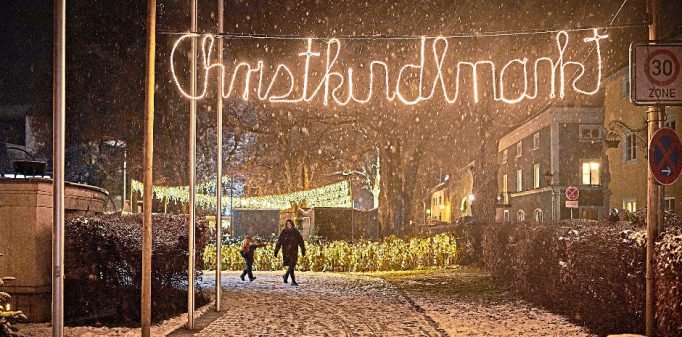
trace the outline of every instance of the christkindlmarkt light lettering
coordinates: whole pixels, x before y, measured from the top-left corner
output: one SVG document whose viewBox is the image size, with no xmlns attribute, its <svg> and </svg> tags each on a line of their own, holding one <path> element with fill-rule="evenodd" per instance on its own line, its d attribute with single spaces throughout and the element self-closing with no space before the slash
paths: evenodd
<svg viewBox="0 0 682 337">
<path fill-rule="evenodd" d="M 202 41 L 203 78 L 204 82 L 199 94 L 194 97 L 184 89 L 176 74 L 176 51 L 181 44 L 190 42 L 192 38 L 199 38 L 200 34 L 187 34 L 182 36 L 175 42 L 170 56 L 171 68 L 175 83 L 183 95 L 190 99 L 199 100 L 207 95 L 210 71 L 214 69 L 218 72 L 218 78 L 221 84 L 221 96 L 226 99 L 240 89 L 234 88 L 239 74 L 242 74 L 243 88 L 241 99 L 248 100 L 251 90 L 251 76 L 257 74 L 258 82 L 256 91 L 258 100 L 279 103 L 311 102 L 323 90 L 322 103 L 327 106 L 331 100 L 339 105 L 345 105 L 351 102 L 367 103 L 372 99 L 375 80 L 375 69 L 380 68 L 384 75 L 385 98 L 389 101 L 397 100 L 407 105 L 412 105 L 431 99 L 436 91 L 439 83 L 444 100 L 449 103 L 454 103 L 458 99 L 461 74 L 465 71 L 471 71 L 474 101 L 479 102 L 478 67 L 483 66 L 490 71 L 494 100 L 512 104 L 527 99 L 535 99 L 538 94 L 538 66 L 544 61 L 551 69 L 551 82 L 550 98 L 556 97 L 556 79 L 559 78 L 558 96 L 563 99 L 566 94 L 566 66 L 578 66 L 575 77 L 570 84 L 573 90 L 581 94 L 594 95 L 600 87 L 602 62 L 600 47 L 600 41 L 609 35 L 600 35 L 595 28 L 592 37 L 582 39 L 586 43 L 595 43 L 597 62 L 597 81 L 593 90 L 585 90 L 578 88 L 577 82 L 585 75 L 585 66 L 582 62 L 564 61 L 564 55 L 569 39 L 567 31 L 559 31 L 556 36 L 559 57 L 555 60 L 548 57 L 537 58 L 533 63 L 534 87 L 530 93 L 528 75 L 529 62 L 527 58 L 511 60 L 502 67 L 497 80 L 496 64 L 492 61 L 458 62 L 453 69 L 456 74 L 454 81 L 454 94 L 450 94 L 445 79 L 443 70 L 448 69 L 445 60 L 448 49 L 448 39 L 443 37 L 421 38 L 419 64 L 406 64 L 399 70 L 394 87 L 389 84 L 389 64 L 381 61 L 371 61 L 369 68 L 369 79 L 365 97 L 361 97 L 354 89 L 353 68 L 347 68 L 347 74 L 333 70 L 338 60 L 341 49 L 341 42 L 337 39 L 327 40 L 326 65 L 321 81 L 315 85 L 309 82 L 310 61 L 312 57 L 318 57 L 322 54 L 313 51 L 312 39 L 307 39 L 307 50 L 297 55 L 305 57 L 301 97 L 293 97 L 292 93 L 296 84 L 296 79 L 290 68 L 283 64 L 278 64 L 268 84 L 264 77 L 264 61 L 257 61 L 254 68 L 253 63 L 243 62 L 239 63 L 234 67 L 229 84 L 226 84 L 227 73 L 225 65 L 213 62 L 212 57 L 214 39 L 213 35 L 204 35 Z M 516 98 L 507 97 L 505 93 L 505 71 L 514 65 L 523 67 L 523 91 Z M 428 67 L 425 54 L 427 39 L 433 39 L 432 46 L 435 70 L 435 75 L 431 89 L 426 97 L 423 92 L 424 70 Z M 406 98 L 401 87 L 404 72 L 409 69 L 419 70 L 419 81 L 418 96 L 413 99 Z M 276 83 L 278 88 L 288 88 L 284 94 L 276 94 L 271 91 Z M 339 97 L 345 81 L 347 83 L 346 98 Z M 335 85 L 329 84 L 334 79 Z"/>
</svg>

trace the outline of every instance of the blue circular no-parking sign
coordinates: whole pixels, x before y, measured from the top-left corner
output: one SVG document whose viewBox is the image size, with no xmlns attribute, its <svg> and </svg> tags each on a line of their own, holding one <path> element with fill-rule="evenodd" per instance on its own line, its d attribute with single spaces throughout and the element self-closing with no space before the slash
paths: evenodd
<svg viewBox="0 0 682 337">
<path fill-rule="evenodd" d="M 568 200 L 573 201 L 577 200 L 579 196 L 579 191 L 576 187 L 572 186 L 571 186 L 567 188 L 565 193 Z"/>
<path fill-rule="evenodd" d="M 658 182 L 663 185 L 669 185 L 674 183 L 679 177 L 682 170 L 682 165 L 680 157 L 682 150 L 682 145 L 678 136 L 674 130 L 670 128 L 659 128 L 652 136 L 649 146 L 649 165 L 653 175 Z"/>
</svg>

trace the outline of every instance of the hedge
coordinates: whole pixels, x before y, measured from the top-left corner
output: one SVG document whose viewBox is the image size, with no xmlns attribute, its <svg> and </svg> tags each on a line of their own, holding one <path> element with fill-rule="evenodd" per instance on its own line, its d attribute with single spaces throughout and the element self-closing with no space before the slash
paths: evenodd
<svg viewBox="0 0 682 337">
<path fill-rule="evenodd" d="M 515 223 L 475 224 L 460 229 L 459 244 L 467 256 L 464 261 L 486 267 L 494 280 L 532 302 L 543 306 L 551 311 L 567 315 L 575 322 L 582 324 L 600 334 L 629 333 L 645 333 L 645 302 L 646 232 L 642 226 L 634 226 L 627 222 L 612 223 L 576 222 L 554 223 Z M 661 241 L 656 248 L 656 263 L 657 285 L 656 289 L 658 333 L 662 336 L 679 336 L 682 331 L 682 282 L 682 231 L 679 218 L 668 221 L 668 230 L 661 235 Z"/>
<path fill-rule="evenodd" d="M 334 241 L 326 243 L 306 243 L 307 252 L 305 257 L 299 256 L 298 270 L 308 271 L 353 272 L 409 270 L 435 266 L 448 266 L 457 264 L 457 249 L 455 237 L 450 234 L 442 234 L 428 238 L 415 238 L 403 240 L 393 236 L 387 238 L 380 242 L 366 241 L 361 241 L 357 243 L 350 243 L 343 241 Z M 255 254 L 254 263 L 255 270 L 281 270 L 282 259 L 280 254 L 278 258 L 274 257 L 274 243 L 268 243 L 266 247 L 258 249 Z M 230 244 L 222 247 L 222 270 L 241 270 L 245 267 L 243 260 L 239 254 L 241 244 Z M 206 268 L 215 269 L 215 246 L 209 244 L 204 251 L 204 259 L 207 263 Z"/>
<path fill-rule="evenodd" d="M 69 324 L 128 324 L 140 321 L 141 304 L 142 238 L 142 216 L 109 214 L 90 217 L 70 217 L 65 224 L 65 321 Z M 185 312 L 187 307 L 188 247 L 189 217 L 180 215 L 153 215 L 152 230 L 152 320 L 157 321 Z M 209 239 L 208 222 L 201 218 L 196 221 L 195 239 L 196 247 L 196 264 L 199 270 L 203 265 L 202 252 Z M 208 302 L 208 294 L 198 293 L 196 302 L 199 306 Z M 200 271 L 195 280 L 200 283 Z"/>
</svg>

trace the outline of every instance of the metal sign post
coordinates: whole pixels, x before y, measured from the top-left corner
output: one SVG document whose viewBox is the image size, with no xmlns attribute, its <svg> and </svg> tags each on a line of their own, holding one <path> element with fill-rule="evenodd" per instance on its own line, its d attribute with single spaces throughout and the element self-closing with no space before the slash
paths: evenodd
<svg viewBox="0 0 682 337">
<path fill-rule="evenodd" d="M 52 258 L 52 336 L 61 337 L 64 333 L 63 327 L 64 253 L 64 200 L 65 192 L 64 181 L 65 127 L 65 12 L 66 5 L 65 0 L 55 0 L 54 5 L 54 47 L 53 100 L 53 191 Z"/>
<path fill-rule="evenodd" d="M 222 120 L 223 106 L 222 93 L 218 92 L 217 127 L 217 168 L 216 201 L 216 253 L 215 280 L 216 284 L 215 295 L 215 310 L 219 313 L 221 305 L 221 271 L 222 267 L 221 263 L 222 253 L 221 255 L 222 243 L 222 138 L 223 134 L 222 125 Z M 224 18 L 224 0 L 218 0 L 218 33 L 222 35 L 224 28 L 223 24 Z M 218 58 L 221 65 L 223 61 L 223 39 L 220 37 L 218 47 Z"/>
<path fill-rule="evenodd" d="M 152 257 L 152 199 L 153 177 L 153 132 L 154 124 L 155 48 L 156 10 L 156 0 L 147 0 L 147 34 L 146 49 L 147 57 L 145 87 L 145 126 L 143 171 L 143 184 L 144 198 L 142 242 L 142 285 L 141 308 L 141 336 L 150 337 L 151 317 L 151 291 Z"/>
<path fill-rule="evenodd" d="M 195 204 L 196 190 L 195 186 L 196 182 L 196 117 L 196 100 L 191 100 L 190 107 L 189 163 L 189 220 L 188 251 L 189 255 L 188 272 L 188 319 L 187 328 L 193 331 L 194 323 L 194 310 L 195 308 L 194 297 L 195 251 Z M 195 96 L 197 87 L 196 78 L 197 66 L 196 62 L 197 54 L 197 41 L 196 37 L 192 37 L 191 70 L 191 95 Z M 196 34 L 197 28 L 197 0 L 191 0 L 191 31 Z"/>
</svg>

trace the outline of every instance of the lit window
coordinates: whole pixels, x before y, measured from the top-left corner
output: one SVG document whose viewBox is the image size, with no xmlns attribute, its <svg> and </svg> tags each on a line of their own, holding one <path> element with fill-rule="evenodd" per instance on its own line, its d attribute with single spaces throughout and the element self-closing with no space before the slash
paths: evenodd
<svg viewBox="0 0 682 337">
<path fill-rule="evenodd" d="M 667 116 L 667 117 L 664 123 L 664 126 L 670 128 L 674 130 L 676 130 L 676 123 L 675 116 Z"/>
<path fill-rule="evenodd" d="M 580 125 L 580 140 L 596 140 L 601 139 L 601 132 L 602 126 L 600 125 Z"/>
<path fill-rule="evenodd" d="M 534 188 L 539 188 L 540 186 L 540 166 L 539 164 L 535 164 L 534 167 Z"/>
<path fill-rule="evenodd" d="M 543 213 L 541 209 L 536 209 L 534 212 L 534 221 L 537 222 L 543 222 Z"/>
<path fill-rule="evenodd" d="M 632 163 L 636 162 L 637 157 L 636 144 L 636 133 L 632 132 L 627 134 L 624 134 L 623 139 L 623 163 Z"/>
<path fill-rule="evenodd" d="M 597 162 L 583 162 L 582 167 L 583 185 L 600 185 L 600 164 Z"/>
<path fill-rule="evenodd" d="M 539 148 L 540 144 L 540 136 L 539 132 L 537 133 L 535 133 L 533 137 L 533 148 L 535 149 Z"/>
<path fill-rule="evenodd" d="M 505 175 L 503 175 L 502 186 L 503 184 L 502 189 L 503 194 L 504 202 L 505 205 L 509 204 L 508 189 L 508 177 L 505 173 Z"/>
<path fill-rule="evenodd" d="M 516 157 L 520 157 L 522 154 L 522 141 L 519 141 L 519 143 L 517 143 L 517 152 Z"/>
<path fill-rule="evenodd" d="M 676 211 L 675 206 L 675 197 L 665 197 L 664 202 L 664 208 L 665 212 L 669 212 L 673 213 Z"/>
<path fill-rule="evenodd" d="M 509 222 L 510 220 L 510 215 L 509 210 L 504 210 L 504 222 Z"/>
<path fill-rule="evenodd" d="M 627 198 L 623 200 L 623 209 L 624 209 L 630 212 L 635 212 L 637 209 L 637 205 L 636 198 Z"/>
<path fill-rule="evenodd" d="M 506 163 L 508 159 L 508 149 L 504 149 L 506 150 L 503 150 L 502 155 L 502 163 Z"/>
<path fill-rule="evenodd" d="M 519 210 L 517 214 L 517 221 L 520 222 L 524 222 L 525 220 L 525 212 L 523 210 Z"/>
<path fill-rule="evenodd" d="M 517 171 L 517 191 L 520 192 L 523 190 L 522 187 L 522 170 L 520 169 L 518 170 Z"/>
</svg>

